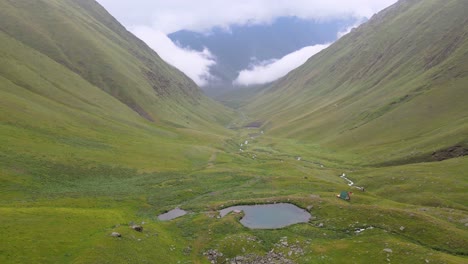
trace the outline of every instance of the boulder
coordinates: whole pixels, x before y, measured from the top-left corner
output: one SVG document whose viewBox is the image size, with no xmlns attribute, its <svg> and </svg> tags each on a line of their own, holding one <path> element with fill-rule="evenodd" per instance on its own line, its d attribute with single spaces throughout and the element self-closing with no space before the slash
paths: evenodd
<svg viewBox="0 0 468 264">
<path fill-rule="evenodd" d="M 121 237 L 121 234 L 117 232 L 112 232 L 111 235 L 113 237 Z"/>
<path fill-rule="evenodd" d="M 131 226 L 132 229 L 138 232 L 142 232 L 143 231 L 143 227 L 139 225 L 135 225 Z"/>
</svg>

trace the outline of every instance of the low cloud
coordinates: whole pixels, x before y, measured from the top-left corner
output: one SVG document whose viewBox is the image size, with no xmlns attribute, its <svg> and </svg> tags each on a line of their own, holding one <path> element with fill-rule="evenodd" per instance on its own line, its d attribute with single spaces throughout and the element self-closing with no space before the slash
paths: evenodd
<svg viewBox="0 0 468 264">
<path fill-rule="evenodd" d="M 262 62 L 240 72 L 238 78 L 234 81 L 234 85 L 243 85 L 245 86 L 268 83 L 276 80 L 284 76 L 294 69 L 305 63 L 308 59 L 322 50 L 328 47 L 331 44 L 319 44 L 321 45 L 308 46 L 287 55 L 277 60 Z"/>
<path fill-rule="evenodd" d="M 382 9 L 396 2 L 398 0 L 324 0 L 238 0 L 234 1 L 220 0 L 204 0 L 192 1 L 182 0 L 160 1 L 136 0 L 131 1 L 97 0 L 107 8 L 127 26 L 138 25 L 150 26 L 167 34 L 183 29 L 200 32 L 208 32 L 214 27 L 228 28 L 232 25 L 256 24 L 271 23 L 275 18 L 287 16 L 294 16 L 304 19 L 316 19 L 320 20 L 333 19 L 345 17 L 368 18 Z"/>
<path fill-rule="evenodd" d="M 180 47 L 169 39 L 166 34 L 161 31 L 145 26 L 138 26 L 130 29 L 135 35 L 141 39 L 153 49 L 157 52 L 160 57 L 168 63 L 182 71 L 200 86 L 206 85 L 208 81 L 213 78 L 209 72 L 210 66 L 211 66 L 217 63 L 208 49 L 204 49 L 202 52 Z"/>
<path fill-rule="evenodd" d="M 348 27 L 341 31 L 337 33 L 337 39 L 339 39 L 344 36 L 351 32 L 354 29 L 358 27 L 367 20 L 365 19 L 361 19 L 359 20 L 351 26 Z"/>
<path fill-rule="evenodd" d="M 396 0 L 326 0 L 238 0 L 234 1 L 222 0 L 204 0 L 192 1 L 182 0 L 160 1 L 136 0 L 131 1 L 109 0 L 96 0 L 101 4 L 113 15 L 135 34 L 143 40 L 151 47 L 166 61 L 181 70 L 201 86 L 205 85 L 212 77 L 209 72 L 209 68 L 216 63 L 214 58 L 208 50 L 201 52 L 183 48 L 173 43 L 166 35 L 182 29 L 205 33 L 210 33 L 213 28 L 217 27 L 229 30 L 232 25 L 270 24 L 278 17 L 294 16 L 302 19 L 327 20 L 340 19 L 348 17 L 361 18 L 369 18 L 375 13 L 398 1 Z M 263 62 L 241 72 L 235 83 L 245 85 L 260 83 L 264 83 L 275 80 L 301 64 L 307 59 L 318 51 L 322 45 L 307 47 L 300 50 L 272 63 Z M 345 35 L 349 30 L 340 33 L 338 37 Z"/>
</svg>

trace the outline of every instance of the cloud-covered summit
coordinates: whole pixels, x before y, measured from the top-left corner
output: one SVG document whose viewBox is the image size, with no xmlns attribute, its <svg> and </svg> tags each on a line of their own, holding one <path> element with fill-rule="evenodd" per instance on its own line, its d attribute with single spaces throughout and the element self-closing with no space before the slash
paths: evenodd
<svg viewBox="0 0 468 264">
<path fill-rule="evenodd" d="M 229 28 L 233 23 L 237 25 L 271 23 L 275 18 L 293 16 L 304 19 L 334 19 L 352 16 L 358 18 L 371 16 L 382 9 L 396 2 L 396 0 L 329 0 L 325 1 L 319 0 L 238 0 L 234 1 L 228 0 L 200 0 L 196 1 L 184 0 L 173 0 L 169 1 L 161 0 L 152 1 L 144 0 L 121 1 L 117 0 L 97 0 L 102 4 L 123 23 L 128 26 L 146 25 L 168 34 L 182 29 L 198 32 L 206 32 L 215 27 Z"/>
<path fill-rule="evenodd" d="M 317 0 L 202 0 L 195 1 L 183 0 L 173 0 L 169 1 L 161 0 L 152 1 L 142 0 L 125 1 L 121 0 L 96 0 L 101 4 L 122 23 L 151 47 L 165 60 L 184 72 L 200 85 L 204 85 L 214 78 L 210 73 L 210 67 L 217 63 L 210 50 L 197 51 L 183 47 L 167 38 L 168 34 L 181 30 L 186 30 L 208 34 L 215 28 L 222 28 L 228 31 L 234 25 L 240 26 L 245 25 L 272 24 L 279 17 L 296 17 L 300 19 L 323 21 L 348 18 L 368 18 L 382 9 L 396 2 L 398 0 L 329 0 L 325 1 Z M 250 71 L 255 69 L 260 70 L 265 74 L 279 67 L 280 63 L 286 59 L 278 59 L 271 66 L 261 65 L 242 71 L 237 83 L 248 83 L 240 80 L 246 79 Z M 307 56 L 311 53 L 303 51 L 294 54 Z M 286 65 L 293 65 L 297 63 L 285 63 L 281 68 Z M 257 83 L 261 80 L 257 80 L 253 83 Z M 306 60 L 307 58 L 296 61 Z"/>
</svg>

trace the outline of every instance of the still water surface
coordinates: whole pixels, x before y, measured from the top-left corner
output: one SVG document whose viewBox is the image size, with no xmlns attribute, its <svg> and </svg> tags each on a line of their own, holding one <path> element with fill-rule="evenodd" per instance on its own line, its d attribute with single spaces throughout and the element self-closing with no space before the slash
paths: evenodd
<svg viewBox="0 0 468 264">
<path fill-rule="evenodd" d="M 299 223 L 307 223 L 311 216 L 307 211 L 292 204 L 284 203 L 278 203 L 276 204 L 253 205 L 235 206 L 223 209 L 220 212 L 221 217 L 223 217 L 230 212 L 237 210 L 244 212 L 244 216 L 240 222 L 245 226 L 252 229 L 271 229 L 280 228 Z"/>
<path fill-rule="evenodd" d="M 166 213 L 159 215 L 158 218 L 159 220 L 166 221 L 174 219 L 181 216 L 185 215 L 187 212 L 181 209 L 177 208 Z"/>
</svg>

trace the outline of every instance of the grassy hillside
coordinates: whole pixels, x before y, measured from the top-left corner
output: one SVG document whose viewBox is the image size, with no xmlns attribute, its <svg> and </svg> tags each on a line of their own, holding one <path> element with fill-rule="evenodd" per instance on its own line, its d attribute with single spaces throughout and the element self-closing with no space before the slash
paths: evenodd
<svg viewBox="0 0 468 264">
<path fill-rule="evenodd" d="M 100 6 L 95 1 L 0 1 L 0 37 L 2 45 L 0 52 L 0 85 L 2 148 L 7 154 L 24 155 L 57 161 L 80 163 L 80 159 L 113 164 L 152 163 L 151 168 L 176 168 L 185 167 L 168 150 L 178 152 L 191 151 L 181 141 L 195 142 L 217 137 L 209 134 L 225 133 L 223 126 L 229 122 L 231 113 L 220 105 L 205 97 L 192 81 L 179 71 L 164 62 L 145 44 L 129 33 Z M 148 156 L 167 161 L 167 165 L 155 164 L 148 160 Z M 129 151 L 135 157 L 128 160 Z"/>
<path fill-rule="evenodd" d="M 89 83 L 110 95 L 126 105 L 145 119 L 158 123 L 168 121 L 184 126 L 191 122 L 188 126 L 205 125 L 215 122 L 223 118 L 223 109 L 218 105 L 206 99 L 196 85 L 182 73 L 161 60 L 158 55 L 138 39 L 131 34 L 94 1 L 90 0 L 73 1 L 1 1 L 1 7 L 0 26 L 3 33 L 18 42 L 46 56 L 66 69 L 78 75 Z M 213 108 L 218 115 L 211 115 Z"/>
<path fill-rule="evenodd" d="M 432 152 L 459 144 L 468 146 L 468 93 L 466 87 L 468 80 L 468 33 L 466 13 L 468 8 L 465 1 L 458 0 L 442 1 L 437 0 L 423 1 L 405 0 L 375 15 L 372 19 L 308 61 L 262 93 L 247 107 L 247 111 L 263 121 L 266 128 L 277 135 L 315 141 L 336 150 L 358 153 L 366 158 L 366 163 L 377 163 L 392 160 L 399 162 L 418 160 L 429 160 Z"/>
<path fill-rule="evenodd" d="M 0 263 L 63 263 L 69 254 L 78 257 L 72 252 L 81 252 L 93 244 L 95 234 L 112 223 L 122 222 L 137 214 L 142 185 L 150 178 L 157 181 L 204 167 L 214 152 L 221 148 L 229 132 L 223 127 L 231 120 L 232 112 L 203 95 L 195 84 L 182 73 L 164 62 L 146 45 L 128 32 L 100 6 L 94 1 L 1 1 L 0 6 L 0 174 L 1 224 L 7 228 L 1 233 L 10 240 L 0 246 Z M 13 234 L 6 230 L 22 228 L 21 234 Z M 72 253 L 63 252 L 63 248 L 69 248 Z"/>
</svg>

